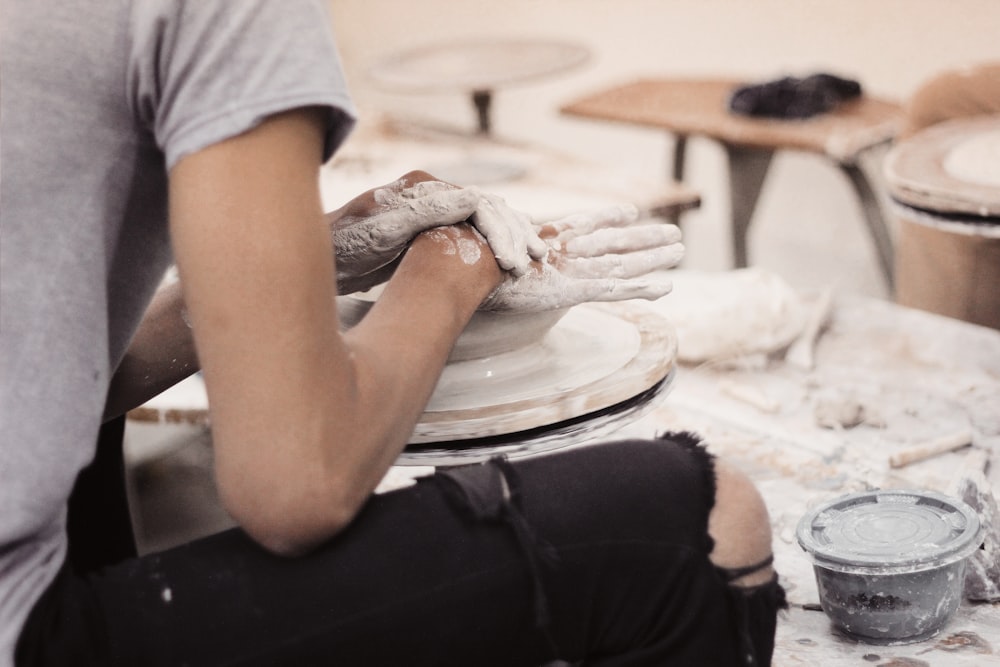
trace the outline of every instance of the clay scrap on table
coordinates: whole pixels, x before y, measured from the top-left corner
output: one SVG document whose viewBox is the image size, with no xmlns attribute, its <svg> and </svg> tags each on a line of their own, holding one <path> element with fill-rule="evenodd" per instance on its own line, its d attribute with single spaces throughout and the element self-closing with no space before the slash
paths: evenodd
<svg viewBox="0 0 1000 667">
<path fill-rule="evenodd" d="M 1000 601 L 1000 513 L 997 508 L 997 503 L 988 486 L 976 484 L 969 480 L 961 490 L 961 498 L 976 511 L 985 527 L 983 548 L 973 553 L 967 564 L 965 587 L 965 596 L 971 600 L 994 602 Z"/>
<path fill-rule="evenodd" d="M 668 272 L 674 286 L 672 293 L 653 303 L 653 307 L 677 328 L 679 361 L 686 363 L 727 362 L 750 356 L 775 354 L 787 348 L 802 333 L 808 314 L 797 292 L 777 275 L 757 268 L 749 268 L 720 272 L 675 270 Z"/>
</svg>

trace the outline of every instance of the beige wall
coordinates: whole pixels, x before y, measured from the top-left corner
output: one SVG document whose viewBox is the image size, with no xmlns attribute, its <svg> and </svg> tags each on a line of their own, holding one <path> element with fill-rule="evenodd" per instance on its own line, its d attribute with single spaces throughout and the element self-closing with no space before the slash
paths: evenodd
<svg viewBox="0 0 1000 667">
<path fill-rule="evenodd" d="M 517 134 L 549 136 L 548 132 L 530 129 L 532 119 L 566 99 L 610 81 L 641 74 L 688 74 L 719 73 L 759 79 L 824 69 L 860 79 L 872 93 L 902 98 L 927 76 L 943 68 L 988 59 L 1000 59 L 1000 2 L 993 0 L 371 0 L 331 0 L 335 28 L 356 94 L 362 100 L 388 106 L 407 105 L 446 117 L 455 113 L 465 116 L 464 102 L 443 94 L 429 103 L 411 96 L 389 96 L 372 91 L 364 74 L 367 66 L 385 52 L 441 40 L 493 35 L 533 35 L 578 40 L 592 48 L 595 56 L 587 67 L 561 80 L 509 90 L 498 99 L 498 129 Z"/>
<path fill-rule="evenodd" d="M 647 130 L 605 126 L 559 116 L 555 111 L 562 102 L 604 85 L 644 74 L 688 75 L 725 74 L 757 80 L 824 70 L 859 79 L 871 94 L 902 99 L 924 79 L 941 69 L 1000 57 L 1000 2 L 994 0 L 367 0 L 330 0 L 335 28 L 356 97 L 364 108 L 400 111 L 471 127 L 474 119 L 467 98 L 458 94 L 412 95 L 388 94 L 373 88 L 365 75 L 366 67 L 386 52 L 441 40 L 493 35 L 545 36 L 580 41 L 594 50 L 589 65 L 557 79 L 500 91 L 495 102 L 496 132 L 508 137 L 545 143 L 588 157 L 617 162 L 622 168 L 657 177 L 664 173 L 669 142 L 664 135 Z M 842 222 L 843 212 L 854 216 L 857 210 L 843 182 L 806 158 L 792 156 L 776 162 L 757 213 L 770 219 L 750 239 L 768 234 L 767 226 L 795 224 L 775 220 L 840 212 L 838 219 L 802 243 L 859 243 L 864 255 L 868 242 L 858 221 Z M 689 256 L 696 265 L 726 266 L 726 251 L 697 245 L 699 233 L 716 232 L 725 222 L 726 207 L 721 158 L 715 147 L 692 144 L 691 178 L 707 200 L 689 227 Z M 776 242 L 757 241 L 756 258 L 766 260 L 769 247 L 788 240 L 783 236 Z M 873 263 L 863 261 L 856 269 L 875 276 Z M 773 182 L 799 184 L 773 193 Z"/>
</svg>

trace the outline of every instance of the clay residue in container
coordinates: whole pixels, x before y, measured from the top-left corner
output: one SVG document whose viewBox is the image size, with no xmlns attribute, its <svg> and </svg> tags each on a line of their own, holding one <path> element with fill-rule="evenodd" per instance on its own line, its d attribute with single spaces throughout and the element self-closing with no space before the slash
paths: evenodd
<svg viewBox="0 0 1000 667">
<path fill-rule="evenodd" d="M 864 593 L 849 596 L 846 602 L 846 606 L 857 611 L 876 611 L 905 609 L 912 605 L 909 601 L 890 594 L 886 595 L 874 594 L 870 596 Z"/>
</svg>

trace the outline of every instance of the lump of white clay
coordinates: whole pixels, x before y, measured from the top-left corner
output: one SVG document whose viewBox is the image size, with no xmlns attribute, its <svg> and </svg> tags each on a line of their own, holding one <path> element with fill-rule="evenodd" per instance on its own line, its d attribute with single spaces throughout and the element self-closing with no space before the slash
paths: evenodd
<svg viewBox="0 0 1000 667">
<path fill-rule="evenodd" d="M 785 281 L 775 274 L 755 267 L 728 271 L 671 270 L 666 275 L 673 283 L 673 292 L 653 303 L 653 307 L 675 326 L 678 338 L 678 358 L 684 362 L 729 361 L 746 356 L 775 353 L 786 348 L 803 330 L 807 314 L 800 297 Z"/>
</svg>

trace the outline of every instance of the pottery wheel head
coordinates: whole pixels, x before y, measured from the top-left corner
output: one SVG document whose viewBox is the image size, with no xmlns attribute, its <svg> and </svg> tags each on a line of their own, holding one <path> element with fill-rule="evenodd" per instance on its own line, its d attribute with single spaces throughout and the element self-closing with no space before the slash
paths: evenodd
<svg viewBox="0 0 1000 667">
<path fill-rule="evenodd" d="M 477 311 L 457 340 L 449 357 L 449 363 L 490 357 L 506 353 L 538 343 L 563 317 L 569 308 L 536 312 L 503 312 Z M 338 309 L 342 327 L 348 329 L 356 325 L 361 320 L 378 298 L 381 289 L 377 287 L 367 292 L 338 297 Z"/>
</svg>

